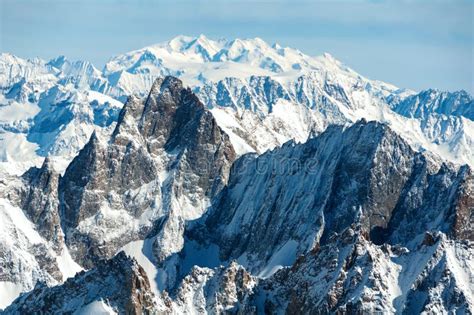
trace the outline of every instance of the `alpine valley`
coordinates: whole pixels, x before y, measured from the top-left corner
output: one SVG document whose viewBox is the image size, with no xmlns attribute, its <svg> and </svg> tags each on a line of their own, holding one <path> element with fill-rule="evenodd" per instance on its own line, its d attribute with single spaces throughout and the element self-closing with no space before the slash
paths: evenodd
<svg viewBox="0 0 474 315">
<path fill-rule="evenodd" d="M 28 60 L 6 53 L 0 54 L 0 314 L 457 314 L 474 314 L 474 98 L 466 92 L 413 91 L 363 77 L 328 54 L 314 58 L 297 50 L 269 44 L 260 39 L 211 40 L 202 35 L 195 37 L 179 36 L 169 41 L 113 57 L 101 71 L 86 61 L 72 61 L 63 56 L 47 61 L 36 59 Z"/>
</svg>

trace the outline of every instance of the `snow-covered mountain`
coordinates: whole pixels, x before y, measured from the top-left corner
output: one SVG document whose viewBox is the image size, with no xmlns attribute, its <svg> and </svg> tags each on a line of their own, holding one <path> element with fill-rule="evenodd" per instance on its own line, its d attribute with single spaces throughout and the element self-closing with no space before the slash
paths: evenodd
<svg viewBox="0 0 474 315">
<path fill-rule="evenodd" d="M 0 89 L 1 93 L 0 98 L 0 171 L 16 174 L 20 174 L 33 165 L 40 167 L 44 157 L 49 156 L 54 167 L 59 170 L 64 170 L 70 161 L 84 145 L 94 130 L 105 134 L 110 133 L 117 119 L 122 103 L 112 98 L 89 89 L 91 82 L 101 77 L 101 73 L 90 64 L 85 62 L 69 62 L 63 57 L 47 62 L 39 60 L 24 60 L 9 54 L 0 54 Z"/>
<path fill-rule="evenodd" d="M 226 184 L 229 170 L 236 156 L 228 137 L 217 125 L 212 115 L 189 89 L 184 88 L 181 81 L 171 76 L 155 82 L 148 97 L 142 100 L 131 97 L 122 109 L 115 129 L 109 139 L 102 140 L 94 133 L 89 141 L 67 168 L 58 185 L 58 192 L 61 197 L 60 213 L 67 244 L 74 258 L 84 266 L 90 267 L 100 257 L 109 258 L 129 242 L 142 239 L 158 230 L 154 245 L 158 257 L 164 258 L 182 249 L 184 221 L 199 218 L 205 210 L 211 198 Z"/>
<path fill-rule="evenodd" d="M 85 272 L 78 273 L 76 277 L 68 279 L 64 284 L 51 288 L 47 287 L 44 283 L 38 283 L 32 291 L 21 296 L 16 303 L 7 308 L 4 313 L 9 314 L 41 313 L 102 314 L 148 314 L 157 308 L 154 300 L 154 296 L 150 289 L 149 281 L 143 269 L 135 260 L 131 259 L 122 252 L 109 261 L 99 261 L 95 269 Z"/>
<path fill-rule="evenodd" d="M 21 177 L 11 176 L 0 177 L 0 271 L 0 308 L 5 308 L 16 297 L 21 293 L 33 289 L 37 282 L 53 285 L 59 284 L 82 269 L 71 257 L 64 241 L 64 234 L 61 228 L 61 222 L 59 214 L 59 200 L 57 192 L 59 175 L 52 170 L 51 164 L 47 158 L 41 168 L 32 168 Z"/>
<path fill-rule="evenodd" d="M 60 217 L 66 228 L 66 243 L 79 263 L 91 269 L 88 273 L 77 275 L 61 286 L 49 288 L 42 286 L 19 298 L 6 310 L 7 314 L 20 310 L 34 310 L 60 306 L 61 310 L 75 310 L 94 306 L 126 314 L 120 301 L 139 301 L 133 308 L 173 314 L 192 313 L 219 313 L 232 310 L 248 313 L 377 312 L 470 312 L 474 306 L 472 260 L 474 256 L 472 220 L 474 177 L 470 168 L 447 165 L 418 152 L 386 125 L 374 122 L 360 121 L 348 128 L 332 126 L 320 135 L 302 144 L 292 142 L 262 155 L 244 155 L 234 163 L 226 186 L 221 186 L 211 198 L 209 207 L 204 215 L 191 220 L 168 214 L 166 221 L 156 217 L 157 225 L 134 236 L 129 217 L 146 207 L 137 203 L 143 194 L 160 198 L 140 176 L 146 176 L 140 169 L 154 169 L 135 153 L 129 141 L 140 139 L 140 135 L 129 132 L 135 128 L 146 134 L 147 116 L 168 109 L 170 97 L 181 89 L 174 78 L 156 82 L 156 90 L 142 107 L 132 99 L 124 109 L 106 155 L 90 148 L 97 145 L 95 135 L 70 167 L 81 171 L 63 177 L 83 199 L 77 212 L 66 210 L 70 201 L 58 200 L 63 206 Z M 136 197 L 124 191 L 122 201 L 114 200 L 114 190 L 143 182 Z M 129 290 L 121 276 L 131 273 L 140 280 L 140 290 Z M 179 107 L 193 109 L 193 103 L 183 101 L 172 116 L 174 120 L 192 124 L 193 118 L 178 115 Z M 131 148 L 130 154 L 118 155 L 114 162 L 106 162 L 119 143 Z M 143 270 L 120 254 L 104 264 L 100 257 L 110 257 L 123 250 L 143 266 Z M 134 108 L 144 108 L 145 118 L 139 121 L 125 118 L 128 112 L 139 114 Z M 135 172 L 126 172 L 131 156 L 135 156 Z M 64 289 L 76 288 L 80 295 L 71 299 Z M 177 190 L 188 189 L 187 183 L 173 180 Z M 184 171 L 187 180 L 194 178 L 191 164 Z M 101 287 L 101 283 L 117 283 L 113 290 Z M 210 137 L 196 145 L 209 148 Z M 154 147 L 146 143 L 143 149 L 151 155 Z M 119 201 L 135 202 L 122 210 Z M 43 296 L 55 302 L 50 306 L 41 301 Z M 110 172 L 116 173 L 104 182 L 100 178 Z M 85 189 L 76 185 L 79 179 L 85 180 Z M 155 111 L 145 111 L 149 104 L 156 104 Z M 77 225 L 70 221 L 69 214 L 80 221 Z M 99 211 L 88 216 L 79 211 Z M 95 175 L 90 179 L 83 175 L 89 171 Z M 119 272 L 106 264 L 126 269 Z M 176 172 L 169 172 L 168 178 L 176 178 Z M 88 222 L 86 230 L 80 228 L 83 222 Z M 182 209 L 189 216 L 193 209 Z M 135 292 L 144 298 L 132 298 Z M 121 231 L 117 239 L 109 239 Z M 126 217 L 125 223 L 116 216 Z M 111 196 L 101 202 L 101 196 Z M 91 165 L 90 156 L 96 157 Z M 81 233 L 78 238 L 73 229 Z M 74 199 L 76 194 L 67 194 Z"/>
<path fill-rule="evenodd" d="M 180 36 L 168 42 L 151 46 L 114 57 L 99 71 L 88 62 L 68 60 L 63 56 L 47 62 L 38 59 L 26 60 L 7 54 L 0 55 L 0 84 L 2 92 L 0 99 L 0 169 L 19 174 L 32 165 L 39 167 L 43 157 L 50 156 L 56 170 L 62 171 L 87 141 L 93 130 L 106 135 L 112 131 L 120 108 L 129 95 L 146 96 L 156 78 L 168 75 L 177 76 L 194 91 L 205 105 L 212 109 L 218 123 L 229 135 L 238 155 L 251 151 L 260 153 L 280 145 L 289 140 L 305 141 L 309 135 L 321 132 L 330 124 L 350 124 L 362 118 L 388 123 L 411 144 L 420 149 L 427 150 L 453 162 L 474 165 L 473 141 L 472 96 L 463 91 L 448 93 L 424 90 L 418 94 L 386 83 L 367 79 L 327 54 L 319 57 L 311 57 L 297 50 L 268 44 L 260 39 L 211 40 L 203 36 L 195 38 Z"/>
<path fill-rule="evenodd" d="M 427 118 L 433 113 L 442 114 L 449 116 L 461 116 L 474 121 L 474 101 L 470 95 L 465 91 L 455 92 L 442 92 L 435 90 L 426 90 L 403 99 L 399 99 L 391 103 L 391 107 L 398 113 L 406 117 Z"/>
<path fill-rule="evenodd" d="M 411 91 L 361 76 L 327 54 L 314 58 L 294 49 L 270 45 L 259 39 L 214 40 L 181 36 L 170 41 L 114 57 L 100 71 L 87 62 L 59 57 L 51 61 L 27 60 L 8 54 L 0 54 L 0 287 L 0 308 L 5 308 L 22 292 L 34 290 L 17 298 L 5 313 L 31 312 L 182 313 L 305 313 L 360 312 L 411 313 L 450 312 L 473 313 L 474 201 L 474 146 L 473 97 L 465 92 Z M 84 268 L 89 270 L 63 282 Z"/>
<path fill-rule="evenodd" d="M 216 82 L 228 78 L 235 78 L 244 79 L 253 76 L 269 76 L 274 77 L 283 82 L 297 79 L 302 73 L 319 72 L 323 75 L 329 75 L 338 72 L 346 78 L 357 78 L 361 76 L 347 68 L 328 54 L 318 57 L 312 57 L 294 49 L 281 47 L 277 44 L 271 46 L 259 38 L 251 39 L 237 39 L 229 41 L 223 40 L 213 41 L 202 35 L 196 38 L 181 36 L 175 38 L 168 42 L 151 46 L 112 58 L 104 67 L 104 75 L 115 80 L 115 88 L 126 89 L 129 85 L 128 81 L 142 83 L 141 92 L 147 92 L 154 78 L 168 74 L 180 77 L 185 84 L 192 86 L 204 85 L 209 82 Z M 382 93 L 388 93 L 398 89 L 394 86 L 382 82 L 372 81 L 373 86 Z"/>
</svg>

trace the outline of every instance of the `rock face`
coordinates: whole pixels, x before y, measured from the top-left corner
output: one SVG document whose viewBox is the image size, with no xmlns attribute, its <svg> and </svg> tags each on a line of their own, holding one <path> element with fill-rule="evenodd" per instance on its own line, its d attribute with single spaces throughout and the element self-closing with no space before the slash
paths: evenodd
<svg viewBox="0 0 474 315">
<path fill-rule="evenodd" d="M 432 244 L 418 244 L 416 251 L 410 251 L 405 247 L 386 245 L 381 247 L 375 245 L 364 237 L 360 230 L 349 228 L 339 238 L 334 238 L 321 247 L 299 258 L 291 268 L 282 269 L 270 278 L 259 282 L 258 289 L 261 309 L 268 313 L 283 312 L 294 314 L 298 313 L 345 313 L 354 314 L 379 312 L 384 313 L 418 314 L 423 313 L 471 313 L 473 308 L 472 281 L 460 270 L 471 271 L 473 245 L 447 240 L 445 234 L 437 234 Z"/>
<path fill-rule="evenodd" d="M 474 165 L 473 153 L 474 139 L 471 131 L 474 126 L 471 116 L 473 98 L 465 92 L 444 93 L 432 91 L 425 91 L 408 96 L 399 91 L 392 91 L 388 94 L 380 87 L 374 88 L 369 81 L 359 78 L 355 78 L 344 72 L 340 64 L 336 64 L 334 69 L 308 73 L 286 82 L 282 83 L 269 77 L 253 76 L 247 79 L 224 79 L 216 83 L 209 83 L 195 89 L 200 98 L 210 107 L 218 122 L 231 137 L 236 147 L 245 152 L 255 152 L 259 154 L 278 146 L 291 139 L 301 142 L 305 142 L 309 134 L 323 132 L 329 124 L 338 124 L 353 123 L 361 119 L 372 120 L 387 123 L 414 148 L 423 148 L 447 159 L 462 164 Z M 443 152 L 443 146 L 449 147 L 449 152 Z M 246 144 L 237 146 L 240 142 Z"/>
<path fill-rule="evenodd" d="M 184 221 L 199 217 L 205 209 L 206 201 L 219 192 L 226 183 L 229 169 L 236 155 L 227 135 L 218 127 L 212 115 L 189 89 L 183 88 L 181 81 L 173 77 L 166 77 L 155 82 L 147 98 L 141 100 L 131 96 L 120 113 L 116 127 L 109 140 L 102 140 L 95 134 L 68 167 L 59 184 L 60 205 L 63 227 L 66 232 L 66 240 L 72 251 L 73 256 L 87 266 L 92 266 L 94 259 L 111 256 L 122 246 L 129 242 L 158 234 L 156 241 L 156 256 L 160 260 L 181 247 L 180 231 Z"/>
<path fill-rule="evenodd" d="M 386 124 L 362 121 L 347 127 L 334 126 L 303 144 L 289 142 L 282 147 L 261 155 L 247 154 L 235 161 L 230 172 L 217 182 L 205 180 L 213 173 L 204 173 L 204 178 L 195 175 L 186 154 L 192 150 L 214 150 L 214 156 L 225 156 L 225 151 L 218 148 L 233 148 L 211 139 L 227 139 L 218 127 L 203 135 L 208 142 L 188 142 L 192 130 L 206 117 L 205 110 L 193 112 L 190 120 L 178 118 L 178 109 L 189 102 L 171 102 L 177 81 L 167 77 L 150 95 L 155 102 L 130 99 L 122 112 L 116 129 L 107 142 L 94 135 L 60 180 L 61 224 L 67 230 L 66 241 L 75 258 L 94 267 L 57 287 L 38 286 L 30 293 L 21 296 L 7 309 L 7 313 L 50 310 L 73 311 L 87 307 L 98 307 L 117 313 L 162 312 L 167 314 L 200 313 L 374 313 L 471 312 L 473 308 L 473 280 L 472 197 L 473 177 L 470 167 L 445 164 L 425 153 L 416 152 Z M 200 218 L 186 219 L 183 211 L 179 220 L 162 210 L 161 217 L 152 217 L 156 225 L 142 225 L 135 236 L 130 236 L 130 225 L 122 235 L 119 217 L 106 217 L 120 205 L 119 214 L 131 217 L 141 209 L 157 191 L 149 181 L 161 180 L 164 162 L 173 161 L 171 171 L 184 177 L 167 177 L 166 181 L 190 195 L 181 179 L 188 175 L 203 197 L 209 196 L 210 207 Z M 145 237 L 151 242 L 152 254 L 144 270 L 121 254 L 104 263 L 100 257 L 110 257 L 125 243 Z M 144 116 L 144 112 L 163 120 L 164 131 L 158 132 Z M 37 183 L 47 183 L 39 170 L 32 170 L 25 179 L 37 178 Z M 112 203 L 105 209 L 102 203 L 113 201 L 114 193 L 130 204 Z M 159 282 L 159 291 L 153 297 L 150 281 Z M 137 190 L 135 199 L 130 197 L 129 188 Z M 65 196 L 82 198 L 79 203 Z M 68 290 L 80 293 L 71 297 Z M 128 155 L 133 156 L 133 164 L 129 163 Z M 171 241 L 181 241 L 175 248 Z"/>
<path fill-rule="evenodd" d="M 64 242 L 59 213 L 58 185 L 60 176 L 55 171 L 51 169 L 50 160 L 46 158 L 41 168 L 32 168 L 23 175 L 25 183 L 24 188 L 20 193 L 20 202 L 19 207 L 24 210 L 29 220 L 35 224 L 36 228 L 40 235 L 48 241 L 53 243 L 56 251 L 60 252 Z"/>
<path fill-rule="evenodd" d="M 473 211 L 471 190 L 474 184 L 471 168 L 443 164 L 422 153 L 414 152 L 406 142 L 385 125 L 374 122 L 361 121 L 348 128 L 331 127 L 319 136 L 303 144 L 287 143 L 283 147 L 259 156 L 245 155 L 234 163 L 228 185 L 216 198 L 204 217 L 188 225 L 184 249 L 177 257 L 181 262 L 171 259 L 172 264 L 182 266 L 182 277 L 187 274 L 186 265 L 195 264 L 215 268 L 214 259 L 223 265 L 235 259 L 258 278 L 251 297 L 246 300 L 245 309 L 271 313 L 333 313 L 396 312 L 415 313 L 435 311 L 469 311 L 474 307 L 473 294 L 472 267 L 468 267 L 473 258 L 472 219 Z M 209 256 L 205 260 L 198 260 L 189 254 Z"/>
<path fill-rule="evenodd" d="M 195 267 L 191 271 L 189 275 L 184 278 L 176 293 L 176 297 L 171 303 L 172 307 L 166 311 L 178 314 L 191 313 L 190 309 L 198 313 L 217 314 L 222 314 L 228 312 L 236 314 L 250 314 L 256 312 L 256 308 L 252 303 L 255 285 L 257 284 L 256 279 L 241 266 L 233 261 L 226 269 L 222 266 L 213 270 L 206 268 Z"/>
<path fill-rule="evenodd" d="M 334 235 L 341 233 L 356 222 L 373 243 L 405 244 L 428 231 L 435 230 L 450 234 L 455 238 L 463 239 L 471 233 L 472 228 L 472 196 L 470 192 L 474 184 L 473 172 L 467 166 L 459 168 L 431 161 L 429 157 L 413 151 L 407 143 L 386 126 L 378 123 L 361 121 L 348 128 L 331 127 L 321 135 L 303 144 L 287 143 L 283 147 L 257 157 L 245 156 L 236 161 L 232 169 L 229 184 L 215 200 L 203 222 L 204 228 L 198 224 L 189 231 L 190 238 L 203 242 L 210 242 L 219 245 L 221 260 L 244 258 L 252 272 L 261 272 L 268 263 L 277 256 L 279 250 L 293 258 L 327 242 Z"/>
<path fill-rule="evenodd" d="M 2 220 L 0 224 L 2 231 L 0 234 L 0 282 L 5 285 L 5 290 L 11 290 L 17 294 L 20 292 L 30 290 L 38 280 L 51 284 L 56 284 L 63 280 L 63 274 L 58 263 L 57 258 L 61 253 L 63 247 L 57 247 L 58 244 L 54 240 L 50 242 L 41 236 L 37 231 L 43 226 L 43 233 L 51 231 L 47 228 L 48 223 L 42 223 L 37 227 L 28 220 L 22 209 L 9 202 L 8 199 L 0 198 L 0 212 Z M 0 308 L 5 306 L 2 298 Z M 9 297 L 13 292 L 8 292 Z"/>
<path fill-rule="evenodd" d="M 448 92 L 443 92 L 430 89 L 408 97 L 405 99 L 392 102 L 391 107 L 397 112 L 408 117 L 425 118 L 433 113 L 442 114 L 448 116 L 462 116 L 474 121 L 474 99 L 466 91 Z"/>
<path fill-rule="evenodd" d="M 49 160 L 45 159 L 42 168 L 32 168 L 21 177 L 12 176 L 0 180 L 0 291 L 2 291 L 0 302 L 0 308 L 6 307 L 19 293 L 31 290 L 38 281 L 51 285 L 59 284 L 68 277 L 73 275 L 81 269 L 70 257 L 64 242 L 64 238 L 58 209 L 59 201 L 57 195 L 59 175 L 51 169 Z"/>
<path fill-rule="evenodd" d="M 102 302 L 112 310 L 120 314 L 148 314 L 157 313 L 157 306 L 154 300 L 154 296 L 150 289 L 149 281 L 144 271 L 135 261 L 121 252 L 109 261 L 100 261 L 95 268 L 89 271 L 79 273 L 73 278 L 68 279 L 64 284 L 53 287 L 48 287 L 43 284 L 38 284 L 31 292 L 21 295 L 11 306 L 4 310 L 4 314 L 39 313 L 59 313 L 86 312 L 87 306 L 96 303 Z"/>
</svg>

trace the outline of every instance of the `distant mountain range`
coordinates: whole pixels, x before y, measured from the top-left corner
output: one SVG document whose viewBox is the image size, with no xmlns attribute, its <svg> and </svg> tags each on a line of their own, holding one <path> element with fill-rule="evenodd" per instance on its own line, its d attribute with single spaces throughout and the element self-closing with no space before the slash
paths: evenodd
<svg viewBox="0 0 474 315">
<path fill-rule="evenodd" d="M 94 131 L 109 133 L 122 105 L 130 95 L 146 96 L 155 79 L 168 75 L 179 77 L 213 113 L 219 124 L 229 135 L 239 154 L 252 151 L 260 153 L 290 140 L 305 141 L 310 133 L 320 133 L 330 124 L 352 123 L 361 118 L 387 123 L 415 147 L 426 150 L 453 162 L 474 165 L 473 140 L 473 99 L 466 91 L 442 92 L 434 90 L 415 92 L 398 88 L 392 85 L 367 79 L 348 68 L 328 54 L 318 57 L 310 57 L 297 50 L 276 45 L 271 46 L 260 39 L 215 41 L 202 36 L 195 38 L 180 36 L 166 43 L 155 45 L 112 58 L 101 71 L 86 61 L 70 61 L 63 56 L 47 62 L 38 59 L 26 60 L 7 54 L 0 54 L 0 86 L 2 93 L 0 112 L 1 143 L 0 162 L 11 162 L 1 167 L 13 171 L 12 161 L 19 174 L 32 165 L 41 166 L 43 156 L 50 156 L 56 168 L 61 172 Z"/>
</svg>

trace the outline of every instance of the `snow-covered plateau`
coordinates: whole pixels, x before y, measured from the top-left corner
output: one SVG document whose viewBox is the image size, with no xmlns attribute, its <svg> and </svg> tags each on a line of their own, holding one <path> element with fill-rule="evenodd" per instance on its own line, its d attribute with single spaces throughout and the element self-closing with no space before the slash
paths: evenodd
<svg viewBox="0 0 474 315">
<path fill-rule="evenodd" d="M 446 92 L 435 90 L 413 91 L 362 76 L 328 54 L 316 57 L 276 44 L 270 45 L 260 39 L 211 40 L 202 35 L 198 37 L 183 36 L 111 58 L 101 71 L 86 61 L 72 61 L 63 56 L 51 60 L 25 59 L 6 53 L 0 54 L 0 313 L 11 314 L 331 314 L 394 313 L 401 314 L 473 314 L 474 305 L 474 98 L 465 91 Z"/>
</svg>

